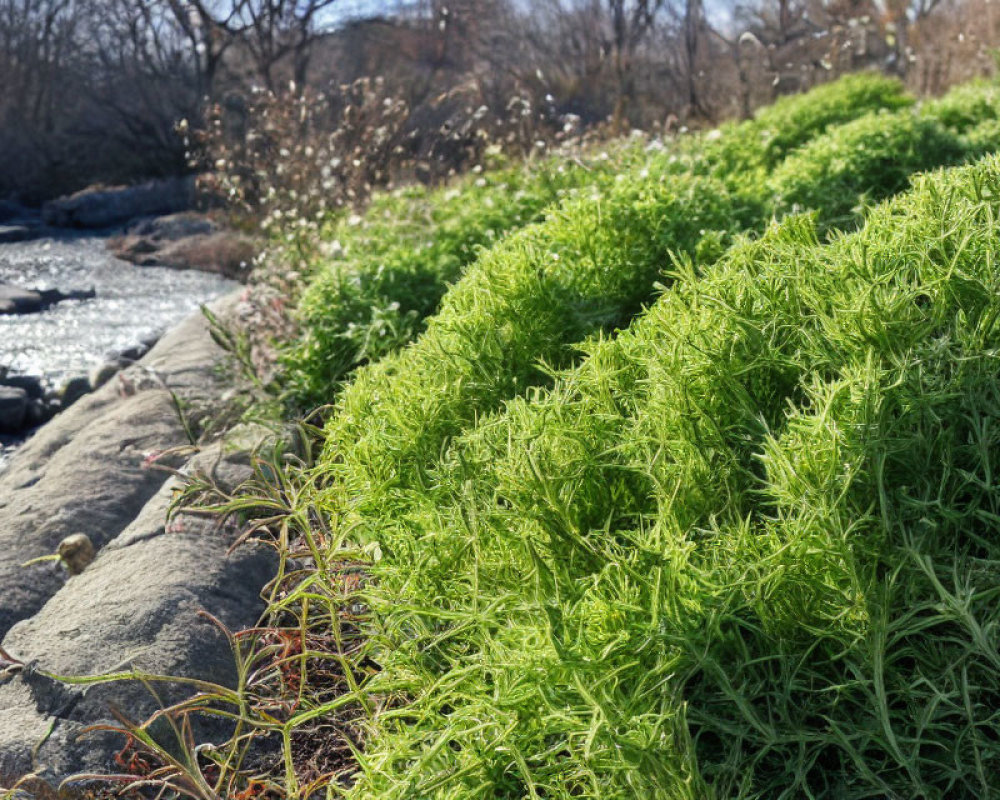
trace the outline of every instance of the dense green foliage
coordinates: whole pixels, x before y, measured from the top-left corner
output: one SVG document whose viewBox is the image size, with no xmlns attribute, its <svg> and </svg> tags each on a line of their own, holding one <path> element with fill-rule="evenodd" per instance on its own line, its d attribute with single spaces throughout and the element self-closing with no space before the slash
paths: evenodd
<svg viewBox="0 0 1000 800">
<path fill-rule="evenodd" d="M 353 798 L 406 798 L 979 798 L 1000 792 L 1000 491 L 1000 273 L 997 269 L 1000 159 L 919 175 L 915 172 L 972 158 L 988 149 L 997 121 L 959 91 L 914 113 L 897 82 L 859 75 L 778 104 L 752 121 L 646 152 L 632 148 L 615 169 L 524 172 L 380 200 L 362 224 L 339 228 L 347 258 L 320 270 L 302 311 L 308 345 L 290 365 L 306 396 L 333 402 L 320 459 L 295 492 L 302 519 L 318 520 L 326 542 L 360 544 L 374 560 L 358 600 L 371 609 L 364 658 L 380 668 L 355 695 L 370 713 Z M 315 574 L 285 605 L 338 595 L 323 555 L 314 550 Z M 388 308 L 396 319 L 371 347 L 372 308 Z"/>
<path fill-rule="evenodd" d="M 720 254 L 725 235 L 761 217 L 760 211 L 733 201 L 722 184 L 712 179 L 669 175 L 655 169 L 643 169 L 645 176 L 629 175 L 604 192 L 575 197 L 550 212 L 546 220 L 516 232 L 482 255 L 450 290 L 423 336 L 411 347 L 364 370 L 346 389 L 327 430 L 327 451 L 333 456 L 331 468 L 341 473 L 353 491 L 366 491 L 386 484 L 405 485 L 419 481 L 421 469 L 435 459 L 443 442 L 467 423 L 546 377 L 540 361 L 556 367 L 575 357 L 572 345 L 595 331 L 625 325 L 650 297 L 673 253 L 686 254 L 706 263 Z"/>
<path fill-rule="evenodd" d="M 839 126 L 805 144 L 775 169 L 770 184 L 776 196 L 776 206 L 781 209 L 819 209 L 824 223 L 840 224 L 849 223 L 856 203 L 860 200 L 876 201 L 905 189 L 910 176 L 915 172 L 960 162 L 965 154 L 965 148 L 958 138 L 933 120 L 917 118 L 907 110 L 901 112 L 871 114 Z"/>
<path fill-rule="evenodd" d="M 320 269 L 299 306 L 304 335 L 285 359 L 293 368 L 289 371 L 291 391 L 302 405 L 322 405 L 346 374 L 357 365 L 376 360 L 417 336 L 425 319 L 435 309 L 449 283 L 457 279 L 465 265 L 474 259 L 479 248 L 500 238 L 508 231 L 532 221 L 571 187 L 609 180 L 611 159 L 590 165 L 547 162 L 534 168 L 518 167 L 469 177 L 456 186 L 435 190 L 413 187 L 376 197 L 364 217 L 341 220 L 327 235 L 340 252 Z"/>
<path fill-rule="evenodd" d="M 761 225 L 772 207 L 764 169 L 780 162 L 785 153 L 823 133 L 828 128 L 880 109 L 898 109 L 912 104 L 899 82 L 874 75 L 857 75 L 821 87 L 806 95 L 785 98 L 761 112 L 754 121 L 724 128 L 720 139 L 693 138 L 675 143 L 667 152 L 646 154 L 639 147 L 617 147 L 584 161 L 566 159 L 471 176 L 445 189 L 412 188 L 376 197 L 365 217 L 339 221 L 324 236 L 339 252 L 319 264 L 300 305 L 301 336 L 285 355 L 287 387 L 299 406 L 310 407 L 330 402 L 351 370 L 393 352 L 419 335 L 447 289 L 475 259 L 479 251 L 510 232 L 544 216 L 547 208 L 576 192 L 606 191 L 616 176 L 629 181 L 675 175 L 689 181 L 691 169 L 700 174 L 707 168 L 725 184 L 738 215 L 718 226 L 721 232 Z M 881 197 L 901 187 L 881 188 L 882 174 L 869 174 L 863 151 L 845 155 L 844 174 L 853 177 L 846 200 L 849 209 L 865 194 Z M 925 154 L 921 163 L 913 157 L 895 173 L 943 163 Z M 749 220 L 749 209 L 758 209 L 759 215 Z"/>
<path fill-rule="evenodd" d="M 385 555 L 375 568 L 381 675 L 372 688 L 404 693 L 412 702 L 378 717 L 358 797 L 752 797 L 985 796 L 997 788 L 1000 614 L 997 598 L 1000 431 L 1000 274 L 996 269 L 996 222 L 1000 207 L 1000 162 L 927 177 L 911 194 L 875 210 L 860 233 L 820 246 L 808 220 L 793 218 L 756 243 L 739 245 L 703 275 L 683 269 L 670 291 L 625 335 L 589 346 L 585 363 L 556 377 L 554 387 L 517 400 L 457 438 L 426 486 L 411 493 L 409 508 L 371 529 Z"/>
<path fill-rule="evenodd" d="M 872 111 L 900 109 L 911 106 L 914 100 L 905 93 L 899 81 L 879 75 L 862 73 L 845 77 L 837 81 L 820 86 L 804 95 L 786 97 L 762 109 L 756 114 L 753 126 L 766 137 L 766 164 L 773 166 L 795 149 L 835 125 L 846 123 Z"/>
<path fill-rule="evenodd" d="M 906 94 L 898 81 L 873 74 L 859 74 L 845 77 L 835 82 L 818 87 L 807 94 L 781 98 L 774 105 L 760 109 L 753 120 L 723 126 L 717 139 L 695 142 L 694 159 L 722 179 L 739 183 L 757 182 L 793 151 L 835 126 L 854 120 L 871 112 L 902 109 L 911 106 L 914 100 Z"/>
<path fill-rule="evenodd" d="M 1000 87 L 987 81 L 974 81 L 954 88 L 942 97 L 922 103 L 920 110 L 921 117 L 935 120 L 956 133 L 963 134 L 985 121 L 998 119 L 1000 115 Z"/>
</svg>

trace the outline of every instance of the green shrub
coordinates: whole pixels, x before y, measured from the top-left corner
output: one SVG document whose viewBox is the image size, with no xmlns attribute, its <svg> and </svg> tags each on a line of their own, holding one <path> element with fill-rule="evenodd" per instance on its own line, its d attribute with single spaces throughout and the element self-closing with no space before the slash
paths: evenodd
<svg viewBox="0 0 1000 800">
<path fill-rule="evenodd" d="M 754 121 L 758 128 L 769 132 L 767 143 L 768 163 L 773 165 L 797 148 L 834 126 L 852 121 L 869 112 L 907 108 L 914 102 L 898 80 L 875 73 L 860 73 L 845 76 L 833 82 L 819 86 L 802 95 L 785 97 L 758 111 Z"/>
<path fill-rule="evenodd" d="M 455 281 L 480 248 L 500 239 L 506 233 L 538 218 L 546 207 L 576 187 L 606 185 L 617 172 L 639 172 L 646 157 L 636 147 L 618 147 L 605 159 L 589 158 L 586 164 L 563 160 L 466 178 L 455 186 L 433 191 L 417 187 L 376 197 L 364 217 L 343 220 L 324 237 L 338 246 L 339 253 L 320 266 L 300 304 L 301 337 L 284 356 L 287 390 L 301 408 L 331 403 L 342 381 L 355 368 L 391 353 L 423 332 L 426 317 L 435 311 L 449 283 Z M 855 75 L 818 88 L 803 96 L 784 98 L 749 123 L 731 127 L 718 142 L 695 138 L 697 154 L 658 156 L 655 168 L 663 173 L 685 174 L 702 156 L 742 205 L 760 205 L 764 188 L 763 165 L 776 164 L 785 153 L 831 126 L 877 108 L 894 108 L 910 103 L 899 82 L 873 75 Z"/>
<path fill-rule="evenodd" d="M 967 130 L 962 138 L 969 158 L 975 158 L 1000 150 L 1000 119 L 986 119 Z"/>
<path fill-rule="evenodd" d="M 873 73 L 861 73 L 843 77 L 833 82 L 819 86 L 802 95 L 787 96 L 758 111 L 754 120 L 722 126 L 717 139 L 698 141 L 695 157 L 700 158 L 722 179 L 743 182 L 754 182 L 795 150 L 834 126 L 849 122 L 874 111 L 903 109 L 914 103 L 899 81 Z"/>
<path fill-rule="evenodd" d="M 818 210 L 823 223 L 841 224 L 848 220 L 859 203 L 880 200 L 905 189 L 912 173 L 962 161 L 966 150 L 959 139 L 932 120 L 919 119 L 907 110 L 896 113 L 875 113 L 833 128 L 805 145 L 776 168 L 769 183 L 775 195 L 777 207 L 784 210 Z"/>
<path fill-rule="evenodd" d="M 300 406 L 312 407 L 331 402 L 345 376 L 358 365 L 377 360 L 415 338 L 423 328 L 425 318 L 436 309 L 449 283 L 455 281 L 480 248 L 501 239 L 507 232 L 539 218 L 545 208 L 574 187 L 609 181 L 614 169 L 631 156 L 619 153 L 615 158 L 591 163 L 550 161 L 540 164 L 469 176 L 453 186 L 435 190 L 415 187 L 375 197 L 365 215 L 341 221 L 323 237 L 338 251 L 318 268 L 300 303 L 298 313 L 302 334 L 284 355 L 287 387 Z"/>
<path fill-rule="evenodd" d="M 423 468 L 435 460 L 443 443 L 478 415 L 495 409 L 501 402 L 546 379 L 542 361 L 557 367 L 574 359 L 573 345 L 595 331 L 623 326 L 653 294 L 654 286 L 675 253 L 693 255 L 703 263 L 719 255 L 724 237 L 761 219 L 762 210 L 737 204 L 720 183 L 711 179 L 667 175 L 654 164 L 624 176 L 609 191 L 577 196 L 550 211 L 548 218 L 507 237 L 480 257 L 447 294 L 440 310 L 414 345 L 359 372 L 354 382 L 346 389 L 327 430 L 327 452 L 351 490 L 381 504 L 381 486 L 419 486 Z"/>
<path fill-rule="evenodd" d="M 383 670 L 367 689 L 407 700 L 376 715 L 354 798 L 596 797 L 984 797 L 993 794 L 1000 769 L 1000 603 L 1000 494 L 994 478 L 1000 468 L 1000 273 L 996 268 L 996 220 L 1000 210 L 1000 160 L 920 177 L 911 193 L 873 209 L 861 231 L 821 246 L 808 220 L 794 216 L 756 243 L 739 244 L 705 273 L 680 267 L 674 285 L 627 333 L 591 344 L 581 366 L 555 374 L 552 388 L 523 395 L 463 434 L 378 528 L 382 559 L 373 567 L 374 653 Z"/>
<path fill-rule="evenodd" d="M 919 110 L 920 117 L 934 120 L 955 133 L 964 134 L 981 123 L 998 119 L 1000 115 L 1000 85 L 983 80 L 979 80 L 953 87 L 944 97 L 922 103 Z"/>
<path fill-rule="evenodd" d="M 542 200 L 507 199 L 508 181 L 380 199 L 364 222 L 340 228 L 347 256 L 319 277 L 303 310 L 307 332 L 305 394 L 328 400 L 348 371 L 367 361 L 337 399 L 320 463 L 294 492 L 302 519 L 322 518 L 308 544 L 352 542 L 376 559 L 358 602 L 372 610 L 357 675 L 379 669 L 354 697 L 371 712 L 354 798 L 737 798 L 986 797 L 997 792 L 1000 769 L 1000 492 L 995 487 L 1000 461 L 1000 275 L 996 262 L 1000 159 L 917 177 L 910 192 L 852 219 L 853 207 L 905 188 L 909 174 L 986 149 L 998 121 L 990 117 L 965 127 L 906 112 L 857 114 L 909 104 L 898 83 L 864 75 L 785 102 L 712 140 L 691 137 L 699 152 L 637 156 L 618 181 L 607 171 L 554 181 L 554 195 L 576 186 L 541 217 Z M 301 624 L 328 625 L 344 595 L 316 549 L 315 565 L 277 614 L 301 600 Z M 813 216 L 791 215 L 755 241 L 733 235 L 762 225 L 773 192 L 782 210 L 813 208 L 822 226 L 856 220 L 861 230 L 822 243 Z M 305 726 L 341 705 L 344 696 L 298 702 Z M 665 271 L 670 287 L 643 313 Z M 529 197 L 549 191 L 527 175 Z M 331 548 L 330 562 L 359 555 Z"/>
</svg>

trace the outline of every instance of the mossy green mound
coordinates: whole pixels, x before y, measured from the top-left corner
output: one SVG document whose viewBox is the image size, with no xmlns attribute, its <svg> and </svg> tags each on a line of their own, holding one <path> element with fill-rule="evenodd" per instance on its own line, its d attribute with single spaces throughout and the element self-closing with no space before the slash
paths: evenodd
<svg viewBox="0 0 1000 800">
<path fill-rule="evenodd" d="M 605 184 L 630 155 L 618 152 L 616 159 L 596 160 L 591 164 L 548 161 L 534 167 L 518 167 L 469 176 L 454 186 L 435 190 L 413 187 L 376 197 L 364 216 L 340 221 L 323 236 L 336 252 L 321 262 L 298 308 L 303 337 L 285 354 L 289 389 L 300 405 L 311 406 L 326 404 L 352 369 L 382 357 L 418 336 L 428 315 L 434 312 L 449 284 L 459 277 L 466 264 L 474 260 L 480 248 L 498 240 L 508 232 L 540 218 L 545 208 L 577 186 Z"/>
<path fill-rule="evenodd" d="M 999 159 L 918 175 L 991 149 L 998 119 L 986 110 L 911 109 L 899 83 L 867 75 L 838 82 L 761 112 L 756 120 L 653 150 L 626 149 L 602 168 L 552 176 L 527 173 L 503 209 L 513 178 L 484 176 L 443 191 L 383 199 L 353 231 L 345 264 L 320 270 L 302 316 L 318 360 L 300 362 L 307 396 L 333 402 L 319 461 L 295 490 L 299 517 L 318 521 L 318 541 L 359 544 L 373 560 L 358 600 L 372 611 L 363 671 L 374 673 L 356 694 L 370 714 L 352 798 L 754 798 L 987 797 L 1000 791 L 1000 604 L 1000 494 L 993 486 L 1000 456 Z M 313 549 L 316 572 L 283 605 L 338 597 L 325 554 Z M 387 307 L 396 323 L 369 348 L 373 322 Z M 305 697 L 301 719 L 316 720 L 324 706 Z"/>
<path fill-rule="evenodd" d="M 721 128 L 717 139 L 697 143 L 693 149 L 694 159 L 721 178 L 742 185 L 755 182 L 795 150 L 830 129 L 873 112 L 899 110 L 911 106 L 914 102 L 899 81 L 872 73 L 864 73 L 847 76 L 816 88 L 805 94 L 783 97 L 770 106 L 760 109 L 752 120 L 725 125 Z"/>
<path fill-rule="evenodd" d="M 957 86 L 942 97 L 922 103 L 919 112 L 923 118 L 934 120 L 956 133 L 964 134 L 983 122 L 1000 118 L 1000 86 L 984 80 L 980 80 Z"/>
<path fill-rule="evenodd" d="M 378 360 L 416 338 L 424 330 L 426 318 L 435 313 L 446 290 L 478 256 L 480 248 L 489 248 L 508 233 L 540 219 L 574 193 L 609 192 L 615 179 L 633 181 L 651 173 L 661 178 L 669 174 L 688 180 L 692 172 L 710 172 L 725 184 L 735 206 L 768 209 L 766 173 L 792 151 L 832 127 L 878 109 L 899 109 L 912 103 L 898 81 L 867 74 L 846 77 L 802 96 L 785 98 L 760 112 L 756 120 L 724 128 L 720 139 L 693 138 L 668 144 L 666 152 L 614 144 L 608 153 L 579 160 L 555 160 L 471 176 L 442 189 L 413 188 L 376 197 L 365 216 L 342 220 L 323 235 L 336 254 L 319 260 L 299 307 L 301 339 L 285 352 L 286 386 L 298 406 L 309 407 L 330 403 L 354 368 Z M 848 203 L 856 204 L 858 191 L 883 196 L 900 187 L 872 186 L 883 175 L 859 176 Z M 912 170 L 932 164 L 911 159 L 899 168 Z M 735 220 L 735 228 L 747 224 L 745 214 Z M 733 231 L 734 223 L 721 226 Z"/>
<path fill-rule="evenodd" d="M 406 486 L 419 481 L 422 470 L 434 461 L 446 440 L 480 415 L 547 378 L 543 362 L 555 367 L 575 358 L 574 344 L 600 330 L 625 325 L 653 295 L 674 254 L 686 254 L 706 264 L 719 255 L 726 237 L 761 218 L 761 211 L 733 198 L 717 180 L 658 172 L 654 165 L 615 183 L 607 192 L 573 198 L 548 214 L 548 219 L 517 232 L 483 254 L 451 289 L 422 337 L 410 347 L 362 371 L 345 390 L 327 429 L 328 465 L 356 492 L 365 493 L 385 485 Z"/>
<path fill-rule="evenodd" d="M 556 376 L 552 387 L 516 400 L 459 436 L 420 488 L 369 534 L 377 535 L 383 557 L 374 567 L 375 655 L 383 670 L 369 689 L 407 697 L 403 706 L 377 714 L 355 797 L 984 797 L 997 789 L 1000 665 L 998 491 L 992 478 L 1000 464 L 1000 278 L 996 269 L 1000 163 L 994 161 L 922 178 L 910 194 L 874 210 L 860 232 L 822 246 L 807 219 L 793 218 L 757 242 L 739 245 L 701 277 L 689 269 L 627 334 L 591 345 L 584 364 Z"/>
<path fill-rule="evenodd" d="M 835 127 L 801 147 L 774 170 L 769 184 L 775 195 L 776 207 L 781 210 L 810 209 L 819 210 L 822 224 L 849 225 L 857 215 L 856 208 L 859 202 L 881 200 L 906 188 L 911 175 L 917 172 L 961 162 L 967 152 L 964 143 L 937 122 L 915 117 L 908 109 L 900 112 L 871 114 Z"/>
</svg>

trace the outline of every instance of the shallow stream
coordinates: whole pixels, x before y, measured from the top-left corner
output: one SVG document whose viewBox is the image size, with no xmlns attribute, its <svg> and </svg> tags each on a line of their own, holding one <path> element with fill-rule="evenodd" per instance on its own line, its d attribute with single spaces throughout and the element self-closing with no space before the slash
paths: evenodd
<svg viewBox="0 0 1000 800">
<path fill-rule="evenodd" d="M 0 244 L 0 283 L 33 289 L 58 289 L 65 291 L 95 288 L 95 299 L 65 301 L 37 314 L 0 315 L 0 364 L 18 372 L 41 376 L 55 388 L 75 376 L 87 375 L 92 368 L 104 362 L 109 354 L 122 350 L 163 333 L 202 305 L 236 287 L 237 283 L 210 273 L 153 267 L 138 267 L 115 258 L 106 249 L 106 236 L 68 231 L 23 242 Z M 0 438 L 0 470 L 16 440 Z"/>
</svg>

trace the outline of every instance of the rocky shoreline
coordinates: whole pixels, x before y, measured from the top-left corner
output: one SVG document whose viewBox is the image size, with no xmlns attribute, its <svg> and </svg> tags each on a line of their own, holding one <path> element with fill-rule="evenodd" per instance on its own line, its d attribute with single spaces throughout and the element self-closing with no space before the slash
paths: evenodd
<svg viewBox="0 0 1000 800">
<path fill-rule="evenodd" d="M 236 669 L 227 639 L 199 613 L 205 609 L 234 630 L 254 623 L 263 608 L 259 590 L 275 572 L 271 551 L 246 546 L 227 554 L 236 532 L 219 528 L 213 519 L 181 513 L 167 525 L 167 511 L 186 474 L 203 472 L 230 488 L 249 476 L 246 453 L 265 433 L 239 427 L 224 439 L 196 448 L 189 439 L 191 421 L 177 412 L 195 416 L 216 403 L 225 386 L 217 375 L 224 357 L 202 314 L 196 314 L 157 343 L 150 352 L 41 428 L 14 456 L 0 483 L 0 580 L 6 589 L 0 597 L 0 787 L 31 773 L 53 785 L 79 771 L 108 770 L 122 737 L 108 734 L 79 738 L 86 726 L 113 721 L 109 707 L 119 707 L 129 718 L 140 719 L 155 711 L 158 703 L 140 683 L 126 681 L 74 687 L 50 679 L 47 675 L 93 675 L 130 668 L 233 685 Z M 21 565 L 56 552 L 63 541 L 83 533 L 97 552 L 92 563 L 74 576 L 54 560 Z M 212 307 L 215 314 L 229 320 L 241 314 L 238 299 L 232 294 Z M 161 699 L 175 699 L 183 689 L 165 685 Z"/>
<path fill-rule="evenodd" d="M 234 685 L 236 668 L 228 640 L 203 611 L 235 630 L 254 624 L 263 609 L 261 587 L 275 574 L 272 552 L 247 545 L 229 554 L 236 532 L 204 516 L 180 513 L 168 518 L 172 503 L 190 475 L 200 474 L 229 490 L 250 476 L 248 452 L 269 433 L 243 426 L 210 441 L 193 440 L 201 421 L 217 413 L 220 395 L 232 388 L 222 376 L 226 355 L 214 340 L 206 315 L 196 312 L 167 334 L 133 338 L 153 322 L 176 319 L 175 312 L 231 283 L 212 276 L 167 277 L 163 266 L 244 278 L 252 260 L 252 242 L 222 230 L 206 217 L 179 209 L 186 187 L 178 183 L 163 200 L 155 186 L 92 191 L 62 200 L 33 216 L 18 208 L 0 207 L 0 241 L 6 249 L 0 268 L 0 326 L 6 326 L 7 353 L 47 352 L 50 347 L 73 347 L 54 372 L 20 372 L 0 362 L 0 555 L 0 781 L 0 791 L 16 785 L 15 798 L 52 794 L 50 788 L 76 773 L 111 771 L 124 738 L 111 733 L 81 735 L 91 726 L 115 722 L 111 708 L 139 721 L 186 693 L 177 683 L 157 686 L 158 699 L 136 680 L 74 685 L 51 677 L 97 675 L 128 669 Z M 95 354 L 94 344 L 120 339 L 118 333 L 80 345 L 81 332 L 109 319 L 133 343 L 110 352 L 87 375 L 75 372 Z M 245 313 L 240 290 L 210 304 L 213 314 L 225 323 Z M 99 288 L 45 288 L 55 280 L 78 285 L 93 275 Z M 56 229 L 50 226 L 105 227 L 99 234 Z M 130 324 L 112 315 L 127 312 L 135 319 Z M 127 221 L 140 213 L 164 216 Z"/>
<path fill-rule="evenodd" d="M 6 434 L 12 442 L 23 438 L 70 406 L 82 397 L 100 387 L 121 370 L 137 362 L 155 344 L 158 337 L 153 336 L 136 345 L 108 355 L 100 365 L 91 370 L 89 375 L 72 378 L 57 388 L 50 387 L 40 376 L 33 375 L 11 374 L 0 370 L 0 434 Z"/>
<path fill-rule="evenodd" d="M 194 180 L 178 179 L 132 187 L 96 188 L 50 202 L 40 210 L 30 210 L 9 202 L 0 202 L 0 471 L 13 445 L 146 353 L 160 331 L 147 323 L 154 319 L 166 325 L 178 317 L 162 312 L 187 292 L 197 303 L 214 295 L 209 278 L 195 277 L 196 273 L 210 273 L 230 279 L 243 280 L 252 265 L 257 243 L 247 236 L 224 229 L 206 215 L 186 210 L 194 200 Z M 138 319 L 128 340 L 118 336 L 104 345 L 103 353 L 91 347 L 86 360 L 52 377 L 43 367 L 48 352 L 69 347 L 82 351 L 81 338 L 106 323 L 123 328 L 115 314 L 136 314 L 138 309 L 162 307 L 161 311 Z M 24 359 L 17 354 L 25 346 L 41 358 Z M 187 276 L 167 279 L 164 272 L 191 270 Z M 29 316 L 48 319 L 32 323 Z"/>
</svg>

